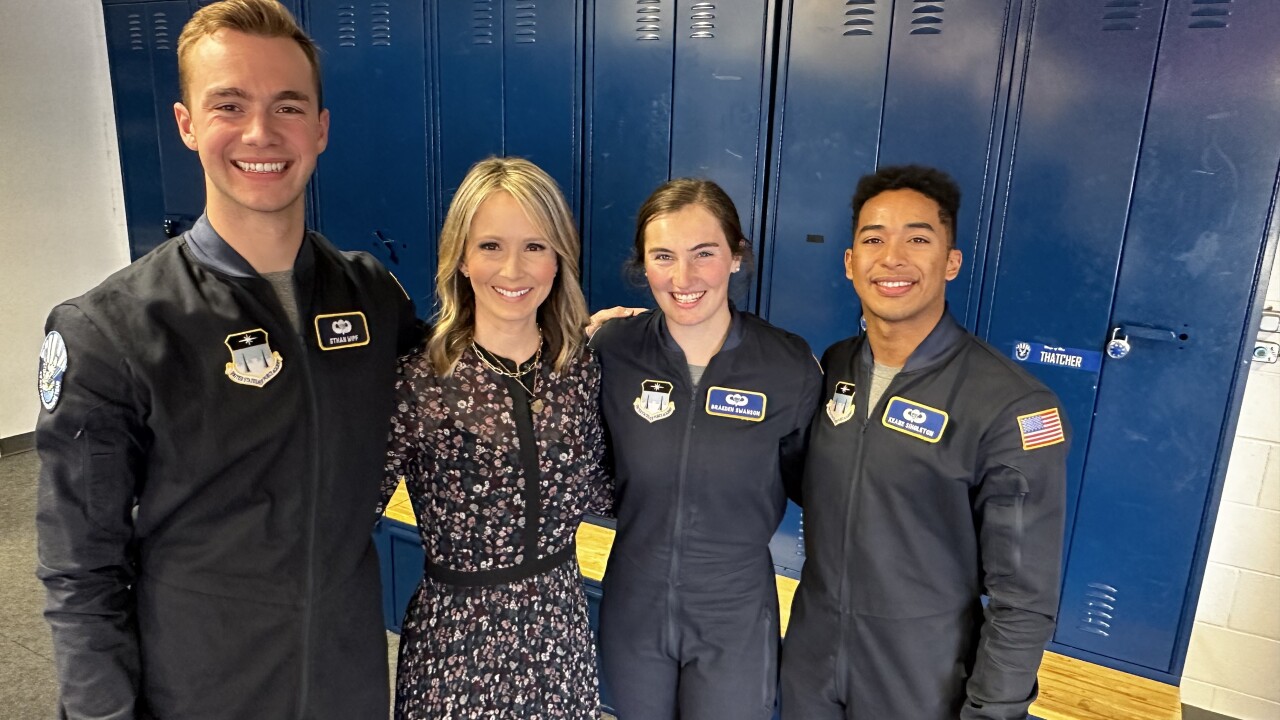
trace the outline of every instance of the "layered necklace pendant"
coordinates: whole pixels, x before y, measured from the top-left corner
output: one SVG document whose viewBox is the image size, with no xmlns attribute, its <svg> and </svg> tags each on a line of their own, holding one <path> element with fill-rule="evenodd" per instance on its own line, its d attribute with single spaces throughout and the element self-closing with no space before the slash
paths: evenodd
<svg viewBox="0 0 1280 720">
<path fill-rule="evenodd" d="M 479 346 L 473 339 L 471 345 L 474 353 L 488 369 L 501 376 L 514 380 L 525 391 L 531 413 L 535 415 L 539 414 L 545 409 L 545 402 L 537 396 L 542 348 L 541 333 L 539 328 L 539 344 L 532 361 L 522 368 L 518 363 L 514 370 L 507 367 L 503 359 Z M 530 373 L 534 376 L 531 385 L 526 385 L 522 378 Z"/>
</svg>

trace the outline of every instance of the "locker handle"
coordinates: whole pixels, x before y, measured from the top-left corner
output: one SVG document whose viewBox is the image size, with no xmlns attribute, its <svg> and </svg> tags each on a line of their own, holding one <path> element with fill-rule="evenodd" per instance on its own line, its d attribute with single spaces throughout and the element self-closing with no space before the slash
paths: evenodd
<svg viewBox="0 0 1280 720">
<path fill-rule="evenodd" d="M 1188 335 L 1184 333 L 1178 333 L 1170 329 L 1144 325 L 1131 324 L 1114 327 L 1106 347 L 1106 354 L 1113 359 L 1120 359 L 1126 357 L 1132 349 L 1128 339 L 1132 337 L 1161 342 L 1180 342 L 1188 339 Z"/>
<path fill-rule="evenodd" d="M 1165 342 L 1177 342 L 1180 340 L 1179 336 L 1175 331 L 1165 328 L 1132 324 L 1133 325 L 1123 325 L 1117 328 L 1121 335 L 1149 340 Z"/>
</svg>

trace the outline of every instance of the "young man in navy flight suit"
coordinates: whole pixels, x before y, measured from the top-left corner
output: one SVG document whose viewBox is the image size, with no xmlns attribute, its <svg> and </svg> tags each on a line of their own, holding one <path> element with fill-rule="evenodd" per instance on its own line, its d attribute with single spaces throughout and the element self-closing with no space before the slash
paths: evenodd
<svg viewBox="0 0 1280 720">
<path fill-rule="evenodd" d="M 328 138 L 315 47 L 277 0 L 225 0 L 198 11 L 177 43 L 183 100 L 174 106 L 180 135 L 203 163 L 207 205 L 194 228 L 51 312 L 40 360 L 41 413 L 35 435 L 42 462 L 38 502 L 39 574 L 45 585 L 60 685 L 60 717 L 123 720 L 138 718 L 386 718 L 388 711 L 386 644 L 382 627 L 378 561 L 371 540 L 389 422 L 396 357 L 416 343 L 418 328 L 411 303 L 392 276 L 367 254 L 343 253 L 304 226 L 304 189 Z"/>
<path fill-rule="evenodd" d="M 782 653 L 783 720 L 932 720 L 1024 718 L 1037 692 L 1036 673 L 1056 616 L 1065 503 L 1065 461 L 1070 433 L 1053 392 L 961 326 L 947 312 L 944 288 L 958 273 L 963 259 L 953 237 L 961 192 L 949 176 L 930 167 L 887 167 L 860 180 L 853 200 L 854 238 L 844 257 L 846 273 L 861 300 L 866 332 L 833 345 L 823 356 L 827 403 L 813 421 L 803 487 L 806 559 Z"/>
</svg>

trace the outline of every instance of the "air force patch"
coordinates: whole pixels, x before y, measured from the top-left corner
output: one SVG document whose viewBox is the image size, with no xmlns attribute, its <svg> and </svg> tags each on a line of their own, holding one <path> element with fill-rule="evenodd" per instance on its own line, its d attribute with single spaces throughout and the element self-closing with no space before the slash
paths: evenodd
<svg viewBox="0 0 1280 720">
<path fill-rule="evenodd" d="M 706 413 L 710 415 L 755 422 L 764 420 L 767 401 L 765 393 L 714 386 L 709 388 L 705 409 Z"/>
<path fill-rule="evenodd" d="M 946 412 L 908 400 L 899 396 L 890 399 L 882 420 L 884 426 L 930 443 L 937 443 L 941 438 L 950 418 Z"/>
<path fill-rule="evenodd" d="M 670 396 L 673 389 L 673 384 L 667 381 L 655 380 L 645 380 L 642 384 L 642 391 L 640 396 L 634 400 L 633 406 L 637 414 L 651 423 L 669 417 L 675 411 L 675 404 L 671 401 Z"/>
<path fill-rule="evenodd" d="M 44 339 L 39 356 L 38 371 L 38 390 L 42 406 L 49 411 L 54 410 L 60 397 L 64 376 L 68 366 L 68 356 L 63 337 L 56 331 L 51 331 Z"/>
<path fill-rule="evenodd" d="M 224 341 L 231 353 L 232 361 L 226 364 L 225 373 L 233 382 L 254 387 L 262 387 L 279 374 L 284 361 L 279 353 L 271 350 L 268 341 L 268 333 L 260 328 L 228 335 Z"/>
<path fill-rule="evenodd" d="M 314 319 L 318 344 L 321 350 L 325 351 L 363 346 L 369 344 L 370 340 L 366 318 L 362 311 L 319 315 Z"/>
<path fill-rule="evenodd" d="M 855 384 L 848 381 L 841 381 L 836 383 L 833 395 L 826 404 L 826 413 L 833 424 L 837 426 L 852 418 L 855 412 Z"/>
</svg>

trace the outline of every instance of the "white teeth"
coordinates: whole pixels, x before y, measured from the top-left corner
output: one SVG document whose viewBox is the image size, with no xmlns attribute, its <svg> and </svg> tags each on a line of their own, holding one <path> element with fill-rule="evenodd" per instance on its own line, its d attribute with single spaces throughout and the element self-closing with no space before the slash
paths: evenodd
<svg viewBox="0 0 1280 720">
<path fill-rule="evenodd" d="M 696 301 L 702 297 L 705 293 L 706 292 L 690 293 L 672 293 L 673 297 L 680 303 L 691 303 Z"/>
<path fill-rule="evenodd" d="M 512 298 L 518 298 L 523 296 L 532 290 L 529 288 L 517 291 L 512 291 L 497 287 L 494 287 L 494 290 L 505 297 Z"/>
<path fill-rule="evenodd" d="M 892 288 L 896 288 L 905 287 L 911 285 L 912 283 L 905 281 L 882 281 L 877 284 L 885 287 Z"/>
<path fill-rule="evenodd" d="M 282 162 L 266 163 L 248 163 L 239 161 L 235 161 L 235 165 L 242 170 L 253 173 L 278 173 L 284 170 L 286 163 Z"/>
</svg>

